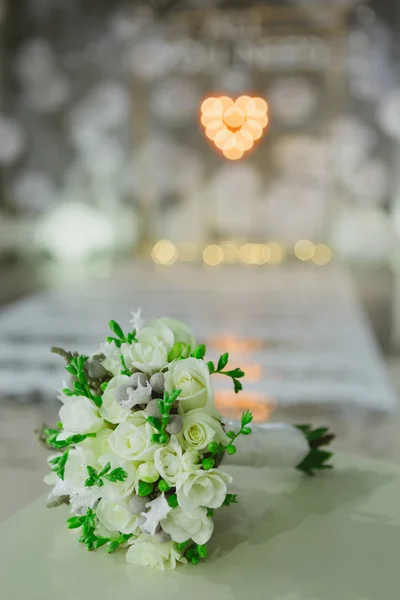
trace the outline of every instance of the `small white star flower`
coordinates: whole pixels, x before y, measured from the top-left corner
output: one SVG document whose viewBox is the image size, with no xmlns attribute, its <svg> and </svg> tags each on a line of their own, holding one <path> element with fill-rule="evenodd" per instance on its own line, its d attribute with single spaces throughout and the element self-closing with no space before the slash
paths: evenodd
<svg viewBox="0 0 400 600">
<path fill-rule="evenodd" d="M 138 385 L 137 389 L 129 388 L 127 389 L 127 393 L 128 399 L 120 403 L 122 408 L 132 409 L 134 406 L 146 404 L 151 400 L 152 388 L 147 380 L 145 387 L 138 379 Z"/>
<path fill-rule="evenodd" d="M 164 492 L 159 497 L 149 502 L 145 506 L 150 510 L 141 513 L 145 520 L 141 526 L 142 531 L 150 534 L 151 535 L 155 535 L 157 528 L 159 524 L 168 514 L 172 510 L 165 498 Z"/>
<path fill-rule="evenodd" d="M 140 308 L 135 312 L 131 312 L 132 318 L 130 321 L 137 334 L 140 331 L 143 325 L 144 321 L 141 317 L 141 308 Z"/>
</svg>

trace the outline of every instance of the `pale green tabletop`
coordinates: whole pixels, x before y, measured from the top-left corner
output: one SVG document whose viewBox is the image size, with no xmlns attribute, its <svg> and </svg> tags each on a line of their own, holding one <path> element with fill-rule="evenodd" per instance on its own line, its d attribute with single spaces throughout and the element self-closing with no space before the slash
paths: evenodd
<svg viewBox="0 0 400 600">
<path fill-rule="evenodd" d="M 392 464 L 342 456 L 336 458 L 337 469 L 315 478 L 308 478 L 294 472 L 270 471 L 260 469 L 230 468 L 241 502 L 237 505 L 216 511 L 216 528 L 210 547 L 210 558 L 205 564 L 184 566 L 171 573 L 137 568 L 126 563 L 124 552 L 108 555 L 101 550 L 89 554 L 76 540 L 76 536 L 66 529 L 65 520 L 68 516 L 67 508 L 47 510 L 44 497 L 0 525 L 0 597 L 5 600 L 98 600 L 146 599 L 233 600 L 398 600 L 400 593 L 400 467 Z"/>
</svg>

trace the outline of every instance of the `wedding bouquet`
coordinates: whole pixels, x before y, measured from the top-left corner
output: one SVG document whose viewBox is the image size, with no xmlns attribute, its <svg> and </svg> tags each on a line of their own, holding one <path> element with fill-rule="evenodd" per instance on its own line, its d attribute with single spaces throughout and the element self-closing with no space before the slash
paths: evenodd
<svg viewBox="0 0 400 600">
<path fill-rule="evenodd" d="M 124 548 L 129 563 L 173 570 L 179 563 L 197 563 L 207 557 L 207 544 L 214 530 L 214 510 L 237 503 L 236 495 L 227 490 L 233 478 L 220 467 L 223 456 L 235 455 L 240 438 L 251 433 L 252 413 L 243 412 L 237 431 L 226 429 L 215 405 L 211 378 L 216 372 L 231 379 L 236 393 L 242 389 L 241 379 L 245 373 L 239 368 L 230 368 L 228 353 L 222 354 L 216 364 L 205 360 L 206 346 L 195 344 L 193 333 L 184 324 L 169 318 L 157 319 L 144 326 L 139 312 L 132 315 L 132 330 L 126 334 L 115 320 L 108 323 L 113 334 L 102 344 L 97 354 L 86 356 L 56 348 L 51 350 L 65 358 L 69 379 L 58 396 L 61 401 L 60 420 L 56 428 L 42 427 L 40 439 L 57 453 L 48 458 L 52 473 L 44 479 L 53 486 L 47 506 L 69 505 L 73 516 L 68 519 L 68 528 L 79 530 L 79 540 L 91 551 L 106 545 L 108 553 Z M 319 449 L 331 439 L 325 428 L 313 430 L 307 425 L 294 432 L 307 444 L 297 468 L 312 474 L 315 469 L 330 468 L 324 463 L 331 455 Z"/>
<path fill-rule="evenodd" d="M 127 549 L 126 556 L 128 562 L 171 570 L 180 562 L 197 563 L 207 556 L 207 543 L 214 530 L 213 515 L 215 510 L 236 503 L 236 496 L 227 491 L 232 478 L 220 468 L 222 456 L 236 453 L 235 441 L 238 437 L 250 435 L 252 416 L 249 410 L 243 414 L 239 431 L 224 431 L 221 416 L 214 403 L 211 375 L 218 372 L 232 379 L 235 391 L 242 389 L 240 379 L 245 375 L 241 369 L 228 367 L 228 353 L 223 354 L 216 365 L 205 361 L 205 345 L 195 346 L 193 334 L 185 325 L 169 318 L 158 319 L 143 327 L 139 312 L 132 317 L 132 330 L 126 335 L 114 320 L 109 324 L 113 334 L 100 348 L 99 353 L 89 357 L 52 348 L 66 359 L 70 381 L 60 392 L 60 421 L 56 429 L 44 428 L 43 433 L 46 444 L 59 451 L 48 460 L 53 472 L 45 480 L 54 486 L 49 498 L 51 506 L 68 502 L 74 516 L 68 519 L 68 528 L 81 530 L 79 539 L 90 551 L 106 545 L 108 553 L 122 547 Z"/>
</svg>

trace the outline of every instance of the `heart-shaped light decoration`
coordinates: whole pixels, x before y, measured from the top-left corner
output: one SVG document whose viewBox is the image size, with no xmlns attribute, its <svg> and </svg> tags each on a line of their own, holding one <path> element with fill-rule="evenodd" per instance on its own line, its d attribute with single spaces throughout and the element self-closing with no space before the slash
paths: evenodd
<svg viewBox="0 0 400 600">
<path fill-rule="evenodd" d="M 200 107 L 201 117 L 201 122 L 205 129 L 206 136 L 213 141 L 216 147 L 220 149 L 225 157 L 231 160 L 237 160 L 252 148 L 256 140 L 260 139 L 268 123 L 268 106 L 265 100 L 259 97 L 241 96 L 235 100 L 226 96 L 210 97 L 204 100 Z"/>
</svg>

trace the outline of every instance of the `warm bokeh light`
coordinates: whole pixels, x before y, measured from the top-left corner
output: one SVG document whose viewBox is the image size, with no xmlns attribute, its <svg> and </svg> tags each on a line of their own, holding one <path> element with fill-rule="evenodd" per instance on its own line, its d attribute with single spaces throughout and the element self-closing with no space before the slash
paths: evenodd
<svg viewBox="0 0 400 600">
<path fill-rule="evenodd" d="M 271 264 L 279 264 L 284 260 L 285 256 L 285 250 L 282 245 L 276 242 L 269 242 L 267 245 L 269 249 L 270 253 L 270 257 L 269 262 Z"/>
<path fill-rule="evenodd" d="M 213 141 L 216 147 L 220 149 L 225 157 L 231 160 L 237 160 L 253 147 L 255 141 L 260 139 L 268 123 L 268 105 L 264 99 L 256 97 L 242 96 L 234 100 L 226 96 L 210 97 L 204 100 L 200 108 L 200 120 L 205 129 L 206 136 Z"/>
<path fill-rule="evenodd" d="M 235 419 L 240 419 L 242 412 L 248 409 L 252 411 L 255 422 L 266 422 L 277 405 L 275 400 L 259 392 L 251 391 L 243 391 L 240 395 L 235 394 L 233 390 L 221 390 L 216 392 L 215 397 L 215 402 L 218 409 L 226 418 Z"/>
<path fill-rule="evenodd" d="M 191 262 L 197 260 L 201 255 L 200 249 L 198 245 L 193 242 L 188 241 L 186 242 L 182 242 L 177 245 L 178 256 L 180 261 L 187 262 Z"/>
<path fill-rule="evenodd" d="M 212 348 L 221 352 L 238 353 L 242 354 L 260 350 L 264 346 L 261 340 L 257 338 L 241 338 L 228 334 L 217 334 L 206 339 L 206 346 Z"/>
<path fill-rule="evenodd" d="M 243 263 L 249 265 L 262 265 L 268 263 L 271 257 L 271 251 L 268 245 L 262 244 L 246 243 L 240 247 L 239 252 L 239 260 Z"/>
<path fill-rule="evenodd" d="M 311 259 L 314 255 L 315 247 L 312 241 L 304 239 L 297 241 L 294 247 L 294 253 L 297 258 L 302 261 L 306 261 Z"/>
<path fill-rule="evenodd" d="M 234 264 L 238 259 L 238 255 L 239 251 L 238 247 L 235 243 L 231 242 L 224 242 L 221 244 L 221 248 L 223 252 L 223 262 L 227 264 Z"/>
<path fill-rule="evenodd" d="M 167 240 L 159 240 L 152 249 L 151 254 L 153 261 L 161 265 L 171 265 L 175 263 L 178 257 L 178 252 L 175 246 L 171 241 Z"/>
<path fill-rule="evenodd" d="M 315 247 L 313 256 L 312 261 L 317 265 L 321 266 L 325 265 L 330 262 L 332 257 L 332 253 L 331 249 L 327 246 L 323 244 L 317 244 Z"/>
<path fill-rule="evenodd" d="M 217 245 L 208 245 L 203 251 L 203 259 L 206 264 L 210 266 L 216 266 L 220 264 L 223 260 L 224 256 L 223 251 L 221 247 Z"/>
</svg>

